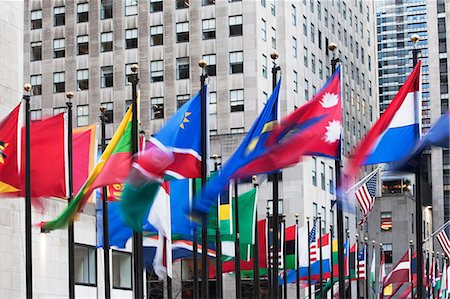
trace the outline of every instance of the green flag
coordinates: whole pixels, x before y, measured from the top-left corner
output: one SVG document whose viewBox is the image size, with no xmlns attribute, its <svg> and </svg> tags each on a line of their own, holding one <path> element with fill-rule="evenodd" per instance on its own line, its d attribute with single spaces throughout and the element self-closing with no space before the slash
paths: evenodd
<svg viewBox="0 0 450 299">
<path fill-rule="evenodd" d="M 369 279 L 369 297 L 372 298 L 376 298 L 376 294 L 375 275 L 375 250 L 373 250 L 371 265 Z"/>
</svg>

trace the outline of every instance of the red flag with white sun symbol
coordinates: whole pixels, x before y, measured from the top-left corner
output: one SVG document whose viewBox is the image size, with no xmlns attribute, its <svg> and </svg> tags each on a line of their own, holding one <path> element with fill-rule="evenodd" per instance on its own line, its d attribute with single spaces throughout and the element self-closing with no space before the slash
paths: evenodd
<svg viewBox="0 0 450 299">
<path fill-rule="evenodd" d="M 339 66 L 320 91 L 308 102 L 282 119 L 279 125 L 272 130 L 267 138 L 266 148 L 266 152 L 257 159 L 238 171 L 236 177 L 243 177 L 247 175 L 270 172 L 279 169 L 291 166 L 299 162 L 302 156 L 307 155 L 313 155 L 329 157 L 337 159 L 339 156 L 341 136 L 342 118 L 340 68 Z"/>
</svg>

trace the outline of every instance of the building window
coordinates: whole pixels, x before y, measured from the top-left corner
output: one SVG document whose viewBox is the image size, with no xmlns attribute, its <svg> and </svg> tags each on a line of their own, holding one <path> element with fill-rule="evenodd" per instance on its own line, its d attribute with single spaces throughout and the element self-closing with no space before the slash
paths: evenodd
<svg viewBox="0 0 450 299">
<path fill-rule="evenodd" d="M 103 66 L 105 67 L 101 67 L 101 88 L 113 87 L 113 66 Z"/>
<path fill-rule="evenodd" d="M 318 215 L 318 207 L 317 203 L 313 203 L 313 218 L 314 216 L 313 221 L 315 221 L 317 219 Z"/>
<path fill-rule="evenodd" d="M 113 113 L 114 109 L 114 105 L 113 102 L 103 102 L 105 103 L 101 103 L 101 107 L 105 108 L 106 109 L 104 113 L 105 117 L 105 123 L 112 123 L 114 122 Z"/>
<path fill-rule="evenodd" d="M 30 83 L 32 86 L 32 91 L 33 95 L 41 95 L 42 93 L 42 76 L 40 75 L 34 75 L 30 76 Z"/>
<path fill-rule="evenodd" d="M 307 67 L 308 67 L 308 50 L 306 46 L 304 48 L 304 66 Z"/>
<path fill-rule="evenodd" d="M 204 59 L 207 63 L 206 71 L 207 71 L 208 76 L 216 76 L 216 55 L 214 54 L 210 54 L 208 55 L 203 55 L 203 61 Z"/>
<path fill-rule="evenodd" d="M 262 57 L 263 55 L 262 64 L 262 76 L 265 78 L 267 78 L 268 74 L 267 65 L 267 56 L 263 54 Z"/>
<path fill-rule="evenodd" d="M 327 225 L 326 209 L 323 205 L 321 208 L 321 221 L 322 235 L 326 234 L 328 230 Z"/>
<path fill-rule="evenodd" d="M 185 57 L 183 58 L 177 58 L 176 64 L 177 66 L 177 80 L 184 79 L 189 79 L 190 73 L 189 57 Z"/>
<path fill-rule="evenodd" d="M 325 163 L 323 162 L 321 162 L 321 189 L 324 190 L 325 190 L 325 181 L 326 183 L 325 176 Z"/>
<path fill-rule="evenodd" d="M 125 0 L 125 16 L 136 15 L 137 15 L 138 5 L 138 0 Z"/>
<path fill-rule="evenodd" d="M 267 25 L 265 20 L 263 19 L 261 19 L 261 37 L 263 41 L 266 41 L 267 37 Z"/>
<path fill-rule="evenodd" d="M 152 119 L 160 119 L 164 118 L 164 98 L 162 97 L 154 97 L 156 98 L 151 98 L 151 113 Z"/>
<path fill-rule="evenodd" d="M 130 49 L 137 48 L 138 46 L 138 31 L 135 27 L 135 29 L 129 29 L 125 30 L 126 44 L 126 49 Z"/>
<path fill-rule="evenodd" d="M 177 95 L 177 109 L 181 108 L 188 100 L 189 102 L 190 96 L 189 94 L 184 94 L 182 95 Z"/>
<path fill-rule="evenodd" d="M 53 54 L 53 58 L 61 58 L 65 57 L 65 39 L 63 38 L 61 39 L 54 39 L 53 43 L 53 47 L 54 51 Z"/>
<path fill-rule="evenodd" d="M 97 275 L 96 267 L 97 263 L 96 256 L 96 250 L 94 246 L 92 246 L 81 244 L 74 244 L 74 260 L 75 270 L 74 268 L 75 276 L 75 284 L 79 285 L 96 286 L 97 282 L 96 273 Z"/>
<path fill-rule="evenodd" d="M 334 171 L 333 167 L 329 166 L 329 192 L 330 194 L 334 194 Z"/>
<path fill-rule="evenodd" d="M 65 72 L 55 72 L 53 75 L 53 92 L 55 93 L 64 92 L 65 90 Z"/>
<path fill-rule="evenodd" d="M 217 114 L 217 93 L 215 92 L 210 92 L 209 95 L 209 113 L 210 115 L 214 115 Z"/>
<path fill-rule="evenodd" d="M 176 8 L 179 9 L 189 8 L 189 0 L 176 0 Z"/>
<path fill-rule="evenodd" d="M 32 121 L 41 120 L 42 118 L 42 110 L 40 109 L 35 109 L 30 111 L 30 120 Z"/>
<path fill-rule="evenodd" d="M 65 112 L 67 108 L 65 107 L 56 107 L 54 108 L 53 109 L 53 115 L 57 115 Z"/>
<path fill-rule="evenodd" d="M 77 37 L 78 51 L 78 55 L 84 55 L 89 54 L 89 39 L 88 35 L 82 35 L 84 36 L 79 36 Z"/>
<path fill-rule="evenodd" d="M 272 39 L 271 37 L 272 46 L 275 50 L 276 48 L 276 29 L 272 27 Z"/>
<path fill-rule="evenodd" d="M 244 111 L 244 91 L 243 89 L 239 89 L 237 90 L 231 90 L 230 93 L 230 111 L 233 112 L 237 112 Z"/>
<path fill-rule="evenodd" d="M 54 10 L 54 26 L 61 26 L 65 25 L 65 7 L 63 6 L 61 7 L 55 7 Z"/>
<path fill-rule="evenodd" d="M 319 67 L 318 65 L 319 77 L 321 79 L 323 79 L 323 63 L 320 59 L 319 61 Z"/>
<path fill-rule="evenodd" d="M 82 3 L 77 5 L 77 21 L 78 23 L 87 22 L 89 21 L 89 12 L 88 14 L 89 7 L 88 3 Z"/>
<path fill-rule="evenodd" d="M 315 186 L 317 186 L 317 160 L 314 156 L 313 158 L 312 165 L 312 184 Z"/>
<path fill-rule="evenodd" d="M 132 286 L 131 284 L 132 280 L 131 253 L 114 250 L 112 252 L 112 256 L 113 284 L 113 288 L 120 289 L 131 290 Z"/>
<path fill-rule="evenodd" d="M 243 53 L 242 51 L 239 51 L 235 52 L 230 52 L 230 73 L 233 74 L 239 73 L 243 73 Z"/>
<path fill-rule="evenodd" d="M 230 128 L 230 134 L 238 134 L 245 133 L 245 131 L 244 127 L 237 127 L 235 128 Z"/>
<path fill-rule="evenodd" d="M 393 223 L 392 222 L 392 216 L 391 212 L 381 212 L 380 217 L 380 225 L 381 231 L 391 231 Z"/>
<path fill-rule="evenodd" d="M 271 10 L 271 14 L 274 16 L 276 16 L 276 11 L 275 0 L 271 0 L 270 6 Z"/>
<path fill-rule="evenodd" d="M 89 124 L 89 106 L 87 105 L 78 105 L 77 108 L 77 126 L 85 126 Z"/>
<path fill-rule="evenodd" d="M 387 243 L 382 245 L 385 262 L 387 264 L 392 264 L 393 262 L 393 257 L 392 250 L 393 252 L 393 247 L 391 243 Z"/>
<path fill-rule="evenodd" d="M 215 0 L 202 0 L 202 6 L 213 5 L 215 4 Z"/>
<path fill-rule="evenodd" d="M 87 69 L 77 70 L 77 89 L 80 90 L 87 90 L 89 87 L 89 70 Z"/>
<path fill-rule="evenodd" d="M 291 7 L 291 21 L 293 26 L 296 26 L 297 24 L 297 14 L 295 5 L 292 4 Z"/>
<path fill-rule="evenodd" d="M 113 32 L 104 32 L 106 33 L 101 33 L 101 52 L 108 52 L 113 50 Z"/>
<path fill-rule="evenodd" d="M 294 70 L 293 73 L 293 89 L 295 93 L 298 93 L 298 76 L 297 71 Z"/>
<path fill-rule="evenodd" d="M 125 76 L 126 82 L 125 80 L 126 85 L 128 83 L 132 83 L 133 76 L 134 74 L 131 69 L 131 66 L 137 63 L 129 63 L 125 65 Z"/>
<path fill-rule="evenodd" d="M 159 60 L 157 61 L 151 61 L 150 65 L 151 81 L 152 82 L 162 82 L 164 79 L 164 65 L 163 60 Z"/>
<path fill-rule="evenodd" d="M 113 5 L 112 1 L 114 0 L 101 0 L 101 9 L 100 13 L 101 15 L 101 19 L 111 19 L 113 16 Z"/>
<path fill-rule="evenodd" d="M 229 19 L 229 28 L 230 36 L 238 36 L 242 35 L 242 15 L 239 15 L 235 16 L 230 16 Z"/>
<path fill-rule="evenodd" d="M 294 36 L 293 39 L 293 46 L 292 44 L 293 52 L 293 57 L 296 58 L 297 58 L 297 40 Z"/>
<path fill-rule="evenodd" d="M 315 74 L 316 72 L 316 59 L 314 54 L 312 54 L 311 57 L 311 68 L 313 73 Z"/>
<path fill-rule="evenodd" d="M 311 23 L 310 26 L 310 37 L 312 42 L 315 43 L 315 27 L 313 23 Z"/>
<path fill-rule="evenodd" d="M 31 55 L 30 60 L 33 61 L 40 61 L 42 58 L 42 42 L 40 41 L 36 42 L 32 42 L 31 45 Z"/>
<path fill-rule="evenodd" d="M 307 20 L 306 16 L 303 16 L 303 33 L 306 37 L 308 35 L 307 26 Z"/>
<path fill-rule="evenodd" d="M 158 25 L 156 26 L 151 26 L 150 29 L 150 45 L 152 46 L 163 45 L 163 25 Z"/>
<path fill-rule="evenodd" d="M 181 23 L 177 23 L 176 25 L 176 29 L 177 43 L 189 42 L 189 22 L 183 22 Z"/>
<path fill-rule="evenodd" d="M 308 101 L 309 99 L 309 83 L 307 79 L 305 79 L 304 84 L 304 93 L 305 101 Z"/>
<path fill-rule="evenodd" d="M 31 11 L 30 17 L 31 23 L 31 29 L 38 29 L 42 28 L 42 10 L 33 10 L 35 11 Z"/>
<path fill-rule="evenodd" d="M 150 12 L 159 12 L 163 11 L 163 1 L 161 0 L 150 0 Z"/>
<path fill-rule="evenodd" d="M 215 31 L 216 29 L 215 19 L 211 18 L 213 19 L 210 19 L 202 20 L 202 24 L 203 40 L 211 39 L 215 39 L 216 33 Z"/>
</svg>

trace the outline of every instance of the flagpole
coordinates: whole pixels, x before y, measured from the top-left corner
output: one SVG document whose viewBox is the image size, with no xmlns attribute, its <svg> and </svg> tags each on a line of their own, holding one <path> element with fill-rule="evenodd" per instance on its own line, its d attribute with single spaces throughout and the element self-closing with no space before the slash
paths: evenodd
<svg viewBox="0 0 450 299">
<path fill-rule="evenodd" d="M 206 185 L 207 177 L 207 135 L 207 115 L 208 111 L 207 106 L 207 100 L 205 87 L 205 83 L 207 76 L 207 64 L 205 60 L 199 60 L 199 67 L 203 70 L 200 77 L 201 85 L 201 158 L 202 156 L 201 165 L 201 178 L 202 186 Z M 207 215 L 205 212 L 202 216 L 202 279 L 201 298 L 209 298 L 208 275 L 208 258 L 207 254 L 208 246 L 208 230 Z"/>
<path fill-rule="evenodd" d="M 450 224 L 450 220 L 448 221 L 443 225 L 435 231 L 428 237 L 423 241 L 423 244 L 427 242 L 431 239 L 437 234 L 444 229 Z"/>
<path fill-rule="evenodd" d="M 238 183 L 237 179 L 234 179 L 234 193 L 235 197 L 234 206 L 235 222 L 234 220 L 235 240 L 234 246 L 235 252 L 235 271 L 236 299 L 240 299 L 241 297 L 241 280 L 240 257 L 240 240 L 239 223 L 239 219 L 238 188 Z"/>
<path fill-rule="evenodd" d="M 272 213 L 273 236 L 272 240 L 273 246 L 273 266 L 272 279 L 273 285 L 272 294 L 272 298 L 278 298 L 278 260 L 279 244 L 278 237 L 279 229 L 278 225 L 279 221 L 279 206 L 278 208 L 279 200 L 279 194 L 278 177 L 280 172 L 276 172 L 271 174 L 272 178 L 272 194 L 273 198 L 272 205 L 273 212 Z M 279 56 L 277 52 L 273 52 L 269 55 L 273 61 L 272 74 L 272 90 L 274 91 L 276 87 L 277 81 L 277 72 L 282 69 L 276 64 L 276 60 Z"/>
<path fill-rule="evenodd" d="M 282 228 L 284 233 L 283 242 L 283 293 L 284 299 L 287 299 L 287 275 L 286 270 L 287 272 L 286 263 L 286 226 L 285 215 L 283 215 L 282 224 Z"/>
<path fill-rule="evenodd" d="M 330 262 L 330 273 L 331 291 L 331 295 L 333 296 L 334 279 L 333 258 L 333 225 L 334 224 L 330 223 Z M 333 219 L 330 220 L 333 221 Z"/>
<path fill-rule="evenodd" d="M 414 247 L 413 240 L 411 240 L 409 241 L 410 245 L 410 275 L 411 291 L 411 298 L 414 298 L 414 290 L 413 273 L 413 259 L 412 259 Z"/>
<path fill-rule="evenodd" d="M 347 230 L 347 239 L 348 249 L 347 253 L 348 259 L 348 270 L 349 292 L 349 298 L 352 298 L 352 292 L 351 275 L 351 253 L 350 230 Z"/>
<path fill-rule="evenodd" d="M 307 222 L 308 240 L 308 298 L 312 298 L 312 288 L 311 271 L 311 247 L 309 233 L 310 235 L 310 224 L 309 217 L 307 217 Z"/>
<path fill-rule="evenodd" d="M 417 163 L 416 172 L 415 171 L 416 183 L 415 197 L 416 199 L 415 205 L 416 213 L 415 211 L 416 219 L 416 244 L 417 252 L 416 257 L 417 265 L 423 265 L 423 253 L 422 249 L 423 239 L 422 224 L 423 220 L 422 209 L 421 186 L 421 169 L 422 153 L 419 156 L 419 163 Z M 422 299 L 423 295 L 423 272 L 422 267 L 417 267 L 417 297 Z M 413 51 L 413 66 L 416 67 L 418 60 L 418 56 L 420 51 L 417 47 L 417 43 L 418 43 L 420 39 L 419 35 L 413 34 L 410 39 L 414 46 Z"/>
<path fill-rule="evenodd" d="M 380 299 L 383 299 L 384 297 L 384 278 L 380 277 L 379 278 L 379 282 L 381 286 L 381 288 Z M 381 261 L 385 260 L 383 258 L 384 253 L 383 252 L 383 246 L 382 248 L 383 244 L 381 242 L 380 245 L 380 261 Z M 381 263 L 380 266 L 381 268 Z M 381 274 L 381 269 L 380 272 Z"/>
<path fill-rule="evenodd" d="M 253 290 L 254 298 L 259 298 L 260 296 L 260 277 L 259 268 L 259 250 L 258 225 L 257 214 L 258 216 L 257 209 L 257 203 L 256 201 L 255 221 L 256 221 L 254 234 L 255 236 L 255 240 L 253 248 L 253 267 L 254 285 Z M 257 176 L 253 175 L 255 176 L 252 176 L 253 187 L 257 190 L 258 186 L 257 180 Z"/>
<path fill-rule="evenodd" d="M 270 227 L 272 227 L 270 219 L 270 208 L 268 205 L 266 208 L 266 215 L 267 221 L 266 219 L 266 224 L 267 230 L 266 228 L 267 256 L 267 262 L 268 272 L 267 276 L 268 286 L 268 297 L 270 297 L 272 293 L 272 268 L 272 264 L 270 252 L 271 252 L 270 245 L 269 237 L 270 233 Z"/>
<path fill-rule="evenodd" d="M 194 274 L 193 283 L 193 297 L 194 299 L 198 299 L 199 297 L 198 273 L 198 240 L 197 227 L 193 228 L 193 270 Z M 196 195 L 196 178 L 192 179 L 192 199 L 195 199 Z"/>
<path fill-rule="evenodd" d="M 143 237 L 141 232 L 133 231 L 133 259 L 134 279 L 133 283 L 134 297 L 135 299 L 139 299 L 144 297 L 143 286 Z M 132 152 L 133 157 L 138 151 L 138 118 L 137 95 L 137 85 L 139 81 L 137 72 L 138 70 L 138 65 L 134 63 L 131 67 L 132 74 L 131 78 L 132 88 L 132 126 L 131 130 Z"/>
<path fill-rule="evenodd" d="M 102 213 L 103 235 L 103 248 L 104 270 L 104 275 L 105 299 L 109 299 L 111 297 L 110 284 L 110 266 L 109 251 L 110 247 L 109 240 L 109 223 L 107 187 L 103 185 L 102 190 Z M 101 132 L 101 144 L 102 152 L 104 152 L 106 148 L 106 125 L 107 117 L 105 113 L 107 108 L 101 106 L 100 110 Z"/>
<path fill-rule="evenodd" d="M 25 263 L 26 267 L 25 271 L 26 279 L 26 298 L 28 299 L 33 298 L 32 273 L 32 227 L 31 218 L 32 214 L 31 207 L 31 176 L 30 161 L 31 163 L 30 154 L 31 149 L 30 132 L 30 106 L 31 92 L 32 86 L 28 83 L 24 85 L 24 89 L 26 93 L 23 94 L 23 99 L 25 102 L 25 248 L 26 246 L 25 255 Z"/>
<path fill-rule="evenodd" d="M 365 237 L 364 239 L 365 257 L 365 298 L 368 299 L 369 297 L 369 265 L 368 267 L 369 263 L 368 242 L 368 237 Z"/>
<path fill-rule="evenodd" d="M 337 158 L 335 161 L 336 192 L 336 198 L 337 220 L 337 228 L 338 250 L 338 265 L 344 265 L 344 250 L 343 246 L 344 242 L 344 238 L 343 209 L 341 200 L 338 189 L 338 185 L 340 184 L 341 174 L 341 144 L 339 147 L 339 153 Z M 339 57 L 335 57 L 335 53 L 337 48 L 337 43 L 330 43 L 328 47 L 332 54 L 331 65 L 332 69 L 332 73 L 336 70 L 336 66 L 340 61 Z M 340 294 L 345 294 L 345 284 L 344 277 L 345 275 L 343 267 L 338 267 L 339 293 Z M 345 299 L 345 295 L 340 295 L 344 296 Z"/>
<path fill-rule="evenodd" d="M 357 293 L 357 298 L 359 299 L 360 297 L 360 289 L 359 282 L 360 278 L 359 263 L 359 235 L 357 234 L 355 234 L 356 240 L 356 249 L 355 253 L 356 263 L 355 268 L 357 280 L 356 279 Z M 351 282 L 351 279 L 350 280 Z"/>
<path fill-rule="evenodd" d="M 168 254 L 172 254 L 170 253 L 168 253 L 167 242 L 168 241 L 166 237 L 165 236 L 163 237 L 164 243 L 164 249 L 163 254 L 165 255 L 166 265 L 166 272 L 167 290 L 167 299 L 172 299 L 173 290 L 172 287 L 172 279 L 168 274 L 168 257 L 167 259 Z M 172 260 L 170 260 L 170 263 L 172 263 Z M 172 268 L 172 265 L 171 266 Z"/>
<path fill-rule="evenodd" d="M 219 214 L 220 204 L 220 197 L 218 197 L 216 213 L 216 228 L 215 232 L 216 258 L 216 298 L 223 298 L 222 277 L 222 263 L 221 259 L 222 253 L 221 243 L 220 224 Z M 220 157 L 216 154 L 214 156 L 213 154 L 214 164 L 214 171 L 217 172 L 219 164 L 216 160 Z"/>
<path fill-rule="evenodd" d="M 67 107 L 68 124 L 67 135 L 68 174 L 68 205 L 73 199 L 73 148 L 72 129 L 73 125 L 72 120 L 72 103 L 71 101 L 74 95 L 73 92 L 67 92 L 66 96 L 68 100 L 66 103 Z M 74 267 L 74 225 L 72 221 L 68 225 L 68 267 L 69 299 L 75 299 L 75 290 Z"/>
<path fill-rule="evenodd" d="M 295 267 L 296 271 L 296 299 L 299 299 L 300 297 L 300 286 L 299 259 L 299 234 L 298 229 L 299 219 L 298 221 L 299 214 L 297 213 L 295 213 L 296 233 L 296 260 L 295 258 L 296 263 Z"/>
<path fill-rule="evenodd" d="M 319 283 L 320 291 L 319 298 L 322 299 L 323 295 L 322 291 L 323 285 L 323 262 L 322 243 L 322 225 L 321 214 L 319 211 L 318 215 L 319 229 L 319 239 L 318 243 L 319 249 Z"/>
</svg>

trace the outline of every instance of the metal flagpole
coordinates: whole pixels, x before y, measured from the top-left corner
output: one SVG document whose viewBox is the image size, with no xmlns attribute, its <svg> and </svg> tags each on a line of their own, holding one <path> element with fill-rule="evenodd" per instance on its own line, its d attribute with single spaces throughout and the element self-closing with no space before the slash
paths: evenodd
<svg viewBox="0 0 450 299">
<path fill-rule="evenodd" d="M 240 258 L 240 244 L 239 221 L 239 216 L 238 183 L 237 178 L 234 181 L 234 199 L 235 197 L 234 206 L 234 218 L 235 241 L 234 245 L 235 253 L 235 271 L 236 299 L 241 299 L 241 290 L 242 292 L 241 283 Z"/>
<path fill-rule="evenodd" d="M 423 244 L 430 240 L 431 239 L 437 234 L 444 229 L 450 224 L 450 220 L 449 220 L 435 231 L 428 237 L 425 240 L 424 238 Z"/>
<path fill-rule="evenodd" d="M 208 77 L 206 68 L 207 64 L 205 60 L 199 60 L 199 66 L 202 70 L 202 73 L 200 77 L 201 85 L 201 155 L 202 159 L 201 164 L 201 178 L 202 186 L 206 185 L 207 177 L 207 141 L 207 115 L 208 111 L 207 104 L 207 99 L 205 85 L 206 78 Z M 207 257 L 208 249 L 208 240 L 207 215 L 205 212 L 202 216 L 202 279 L 201 298 L 209 298 L 208 275 L 208 255 Z"/>
<path fill-rule="evenodd" d="M 194 299 L 198 299 L 199 298 L 199 294 L 198 273 L 198 237 L 197 230 L 195 227 L 193 230 L 193 268 L 194 276 L 193 281 L 193 297 Z M 196 195 L 196 179 L 192 179 L 192 199 L 195 199 Z"/>
<path fill-rule="evenodd" d="M 337 228 L 338 250 L 338 265 L 344 265 L 344 247 L 343 249 L 344 240 L 343 209 L 341 199 L 338 191 L 338 187 L 340 183 L 341 175 L 341 150 L 339 147 L 339 153 L 338 157 L 335 161 L 336 192 L 336 198 L 337 220 Z M 335 57 L 335 52 L 337 48 L 337 43 L 329 43 L 329 49 L 333 54 L 331 61 L 332 72 L 336 71 L 336 66 L 340 61 L 339 57 Z M 340 294 L 345 294 L 345 284 L 344 277 L 345 275 L 343 267 L 338 267 L 339 293 Z M 340 295 L 344 296 L 345 299 L 345 295 Z"/>
<path fill-rule="evenodd" d="M 333 225 L 331 222 L 330 227 L 330 265 L 330 274 L 331 290 L 331 294 L 333 294 L 334 278 L 333 259 Z M 333 221 L 333 219 L 330 220 Z"/>
<path fill-rule="evenodd" d="M 295 259 L 296 265 L 295 263 L 296 275 L 296 299 L 299 299 L 300 297 L 300 278 L 299 259 L 299 234 L 298 229 L 299 219 L 298 221 L 299 214 L 297 213 L 295 213 L 296 233 L 296 239 L 295 250 L 296 256 L 295 254 Z"/>
<path fill-rule="evenodd" d="M 307 222 L 308 240 L 308 298 L 312 298 L 312 288 L 311 271 L 311 247 L 309 233 L 310 235 L 310 224 L 309 217 L 307 217 Z"/>
<path fill-rule="evenodd" d="M 172 279 L 168 274 L 168 272 L 166 268 L 166 272 L 167 290 L 167 299 L 172 299 L 173 290 L 172 287 Z M 163 239 L 164 241 L 164 249 L 163 253 L 165 256 L 166 262 L 169 262 L 167 256 L 169 254 L 168 252 L 167 243 L 167 239 L 164 235 Z M 168 265 L 165 266 L 168 268 Z M 170 261 L 171 263 L 173 262 L 171 261 Z"/>
<path fill-rule="evenodd" d="M 271 252 L 269 236 L 270 236 L 270 228 L 272 227 L 270 217 L 270 208 L 268 205 L 266 208 L 266 219 L 267 217 L 266 224 L 266 231 L 267 251 L 267 262 L 268 272 L 267 276 L 269 296 L 270 297 L 272 293 L 272 265 Z"/>
<path fill-rule="evenodd" d="M 322 223 L 321 214 L 319 211 L 318 215 L 319 229 L 318 248 L 319 246 L 319 285 L 320 291 L 319 298 L 322 299 L 323 297 L 322 288 L 323 290 L 323 261 L 322 242 Z"/>
<path fill-rule="evenodd" d="M 253 291 L 254 298 L 259 298 L 260 296 L 260 279 L 259 274 L 260 276 L 259 269 L 259 247 L 258 232 L 257 207 L 256 205 L 255 216 L 255 222 L 256 220 L 254 233 L 255 237 L 255 242 L 253 248 L 253 269 L 254 283 Z M 257 180 L 257 176 L 253 175 L 252 178 L 253 186 L 256 190 L 257 193 L 258 191 L 257 192 L 258 185 Z M 256 204 L 257 206 L 257 202 L 256 200 Z"/>
<path fill-rule="evenodd" d="M 133 253 L 134 285 L 133 283 L 134 297 L 135 299 L 139 299 L 144 297 L 143 286 L 143 237 L 141 232 L 133 231 Z M 131 134 L 132 148 L 132 155 L 134 156 L 138 151 L 138 118 L 137 95 L 137 85 L 139 81 L 137 72 L 138 70 L 138 64 L 134 64 L 130 67 L 133 74 L 131 77 L 132 89 L 132 130 Z"/>
<path fill-rule="evenodd" d="M 356 279 L 357 294 L 357 298 L 359 299 L 360 297 L 360 289 L 359 282 L 360 278 L 359 265 L 359 235 L 357 234 L 355 234 L 356 240 L 356 246 L 355 257 L 356 261 L 355 266 L 356 275 L 357 281 Z M 351 279 L 350 280 L 351 282 Z"/>
<path fill-rule="evenodd" d="M 368 299 L 369 299 L 369 265 L 369 256 L 368 249 L 369 251 L 368 244 L 368 237 L 365 237 L 364 239 L 365 253 L 365 298 Z"/>
<path fill-rule="evenodd" d="M 73 199 L 73 147 L 72 130 L 73 126 L 72 119 L 72 103 L 71 101 L 74 95 L 73 92 L 67 92 L 66 95 L 68 101 L 66 102 L 67 108 L 68 125 L 67 132 L 67 147 L 68 163 L 68 205 Z M 69 298 L 74 299 L 75 297 L 75 290 L 74 267 L 74 225 L 72 221 L 68 225 L 68 266 Z"/>
<path fill-rule="evenodd" d="M 284 299 L 287 299 L 287 279 L 286 256 L 286 226 L 285 217 L 283 214 L 282 224 L 283 236 L 282 240 L 283 244 L 283 293 Z"/>
<path fill-rule="evenodd" d="M 351 252 L 350 239 L 350 230 L 347 230 L 347 247 L 348 265 L 348 278 L 349 284 L 348 288 L 349 292 L 349 298 L 352 298 L 352 292 L 351 275 Z"/>
<path fill-rule="evenodd" d="M 410 261 L 410 269 L 409 273 L 410 275 L 409 280 L 411 284 L 411 298 L 414 298 L 414 289 L 413 272 L 413 259 L 412 259 L 414 247 L 413 240 L 411 240 L 409 241 L 410 245 L 410 251 L 409 255 Z"/>
<path fill-rule="evenodd" d="M 215 243 L 216 247 L 216 298 L 223 298 L 222 277 L 222 263 L 221 258 L 222 254 L 221 245 L 220 222 L 219 216 L 220 216 L 219 212 L 220 206 L 220 194 L 217 201 L 216 218 Z M 214 164 L 214 171 L 217 172 L 219 164 L 217 161 L 219 157 L 217 154 L 213 154 Z"/>
<path fill-rule="evenodd" d="M 111 297 L 110 288 L 110 268 L 109 251 L 110 247 L 109 242 L 109 233 L 108 204 L 107 187 L 103 185 L 102 190 L 102 213 L 103 235 L 103 252 L 104 266 L 104 270 L 105 298 L 108 299 Z M 105 124 L 107 120 L 106 110 L 105 106 L 100 108 L 101 134 L 101 144 L 102 152 L 104 152 L 106 148 L 106 131 Z"/>
<path fill-rule="evenodd" d="M 24 89 L 27 94 L 22 95 L 25 102 L 25 172 L 25 243 L 26 251 L 25 249 L 26 281 L 26 298 L 28 299 L 33 298 L 32 275 L 32 229 L 31 218 L 32 214 L 31 205 L 31 178 L 30 161 L 31 163 L 30 154 L 31 147 L 30 140 L 30 106 L 31 92 L 32 86 L 28 83 L 24 85 Z"/>
<path fill-rule="evenodd" d="M 384 278 L 383 281 L 381 281 L 382 277 L 379 277 L 379 283 L 381 287 L 381 293 L 380 298 L 384 298 Z M 385 260 L 382 258 L 384 254 L 383 251 L 383 246 L 382 248 L 383 244 L 381 242 L 380 245 L 380 261 L 381 261 Z M 381 268 L 381 263 L 380 266 Z M 380 272 L 381 274 L 381 271 Z"/>
<path fill-rule="evenodd" d="M 273 199 L 272 204 L 273 213 L 272 214 L 273 236 L 272 240 L 273 246 L 273 256 L 272 279 L 273 285 L 272 292 L 272 298 L 278 298 L 278 262 L 279 244 L 279 240 L 278 236 L 279 232 L 279 206 L 279 194 L 278 177 L 280 172 L 275 172 L 277 173 L 271 174 L 272 178 Z M 276 64 L 276 60 L 279 56 L 277 52 L 273 52 L 270 56 L 273 61 L 272 74 L 272 89 L 274 92 L 277 82 L 277 72 L 282 69 Z"/>
</svg>

